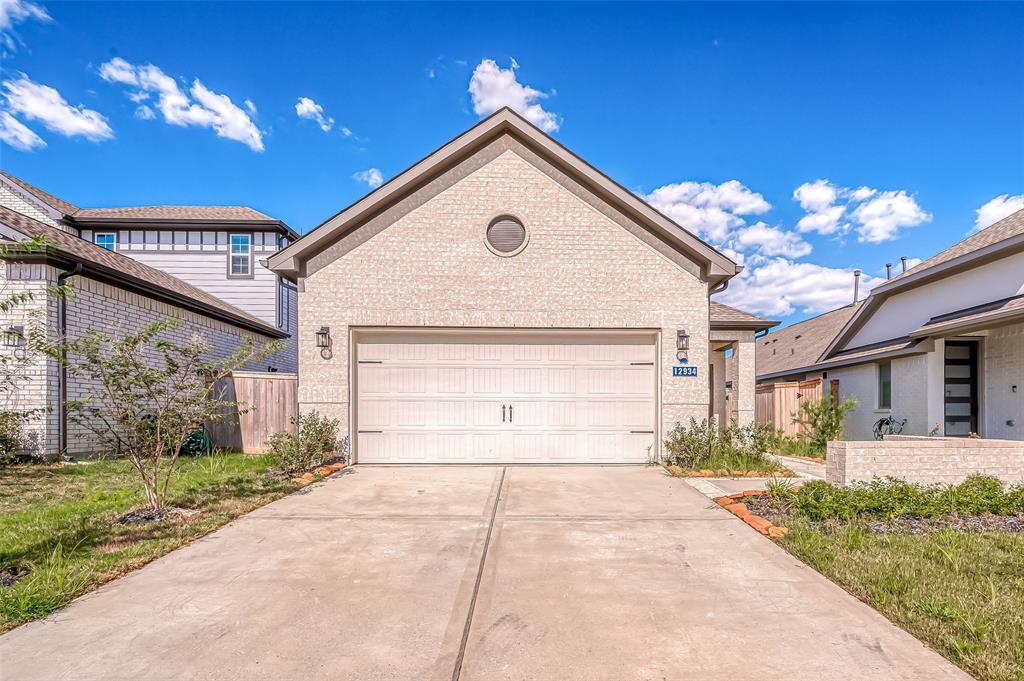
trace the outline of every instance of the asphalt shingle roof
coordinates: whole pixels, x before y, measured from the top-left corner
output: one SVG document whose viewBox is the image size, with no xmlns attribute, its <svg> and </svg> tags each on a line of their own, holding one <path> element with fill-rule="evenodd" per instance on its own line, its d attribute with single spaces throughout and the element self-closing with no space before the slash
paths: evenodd
<svg viewBox="0 0 1024 681">
<path fill-rule="evenodd" d="M 778 374 L 789 371 L 794 371 L 815 365 L 829 344 L 864 302 L 860 301 L 828 312 L 767 334 L 757 341 L 755 357 L 757 376 L 761 376 Z"/>
<path fill-rule="evenodd" d="M 4 171 L 0 171 L 0 175 L 36 197 L 46 204 L 66 215 L 70 215 L 80 210 L 77 206 L 55 196 L 23 180 Z"/>
<path fill-rule="evenodd" d="M 71 216 L 76 220 L 85 221 L 91 219 L 160 220 L 207 221 L 277 221 L 273 218 L 246 206 L 194 206 L 162 205 L 113 208 L 92 208 L 80 209 Z"/>
<path fill-rule="evenodd" d="M 723 325 L 734 324 L 746 326 L 752 326 L 756 325 L 762 328 L 768 328 L 778 325 L 779 322 L 766 319 L 719 302 L 712 300 L 710 307 L 710 319 L 713 324 L 721 324 Z"/>
<path fill-rule="evenodd" d="M 918 274 L 938 265 L 1016 236 L 1024 234 L 1024 208 L 999 221 L 969 236 L 957 243 L 891 279 L 890 281 L 899 281 L 913 274 Z"/>
</svg>

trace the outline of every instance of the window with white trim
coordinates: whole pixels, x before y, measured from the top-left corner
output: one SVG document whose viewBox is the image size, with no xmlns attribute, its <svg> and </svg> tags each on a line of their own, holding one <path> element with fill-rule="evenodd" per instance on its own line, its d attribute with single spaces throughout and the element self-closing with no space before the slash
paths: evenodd
<svg viewBox="0 0 1024 681">
<path fill-rule="evenodd" d="M 114 251 L 116 250 L 116 235 L 113 233 L 95 233 L 93 239 L 95 244 L 107 250 Z"/>
<path fill-rule="evenodd" d="M 249 234 L 229 234 L 229 276 L 236 277 L 247 277 L 252 275 L 252 236 Z"/>
</svg>

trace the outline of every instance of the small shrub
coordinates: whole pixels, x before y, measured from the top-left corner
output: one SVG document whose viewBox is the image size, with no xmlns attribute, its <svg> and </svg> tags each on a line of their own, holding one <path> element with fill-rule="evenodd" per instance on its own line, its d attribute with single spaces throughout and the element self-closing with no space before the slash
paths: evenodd
<svg viewBox="0 0 1024 681">
<path fill-rule="evenodd" d="M 780 467 L 776 462 L 764 455 L 776 444 L 778 435 L 772 427 L 756 425 L 720 427 L 715 421 L 706 419 L 699 421 L 691 417 L 688 427 L 678 423 L 664 443 L 668 456 L 668 463 L 686 470 L 696 470 L 703 469 L 733 471 L 777 471 Z"/>
<path fill-rule="evenodd" d="M 825 396 L 818 402 L 802 402 L 799 414 L 795 417 L 794 421 L 804 427 L 809 434 L 809 442 L 813 451 L 818 452 L 820 456 L 824 456 L 828 442 L 842 439 L 844 431 L 844 423 L 846 416 L 858 406 L 857 398 L 849 397 L 837 403 L 829 396 Z"/>
<path fill-rule="evenodd" d="M 5 410 L 0 412 L 0 467 L 12 464 L 16 462 L 24 445 L 23 428 L 23 419 L 20 413 Z"/>
<path fill-rule="evenodd" d="M 347 438 L 342 442 L 338 442 L 338 419 L 330 419 L 313 411 L 301 415 L 292 421 L 296 426 L 296 433 L 281 432 L 272 435 L 268 442 L 272 454 L 276 457 L 281 468 L 287 473 L 295 473 L 308 470 L 323 463 L 329 458 L 334 458 L 337 453 L 347 457 Z"/>
</svg>

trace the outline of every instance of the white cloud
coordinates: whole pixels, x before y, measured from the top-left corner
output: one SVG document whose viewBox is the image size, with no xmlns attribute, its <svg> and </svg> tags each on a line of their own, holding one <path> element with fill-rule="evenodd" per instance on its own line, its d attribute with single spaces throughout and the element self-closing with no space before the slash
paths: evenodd
<svg viewBox="0 0 1024 681">
<path fill-rule="evenodd" d="M 374 189 L 380 186 L 383 182 L 383 176 L 379 169 L 375 168 L 369 168 L 369 169 L 355 173 L 352 177 L 356 180 L 367 184 L 370 188 Z"/>
<path fill-rule="evenodd" d="M 300 118 L 308 119 L 316 121 L 322 131 L 327 132 L 331 130 L 335 122 L 333 118 L 325 115 L 323 107 L 310 98 L 306 97 L 300 97 L 295 105 L 295 111 Z"/>
<path fill-rule="evenodd" d="M 853 299 L 854 276 L 852 269 L 832 268 L 810 263 L 800 263 L 784 258 L 772 258 L 759 266 L 746 269 L 730 281 L 730 287 L 716 298 L 722 302 L 759 314 L 778 317 L 786 316 L 798 311 L 810 314 L 828 311 L 850 303 Z M 883 277 L 862 275 L 860 285 L 861 299 L 865 298 L 870 289 L 885 281 Z"/>
<path fill-rule="evenodd" d="M 799 234 L 770 226 L 762 222 L 758 222 L 753 225 L 739 230 L 735 239 L 735 244 L 740 250 L 753 249 L 766 256 L 782 256 L 790 258 L 798 258 L 811 254 L 812 246 L 801 238 Z"/>
<path fill-rule="evenodd" d="M 797 222 L 797 229 L 801 232 L 815 232 L 825 235 L 836 233 L 845 233 L 854 227 L 861 242 L 878 243 L 894 239 L 898 236 L 901 228 L 916 226 L 931 219 L 931 215 L 922 209 L 915 199 L 904 190 L 881 191 L 864 185 L 854 189 L 835 186 L 827 180 L 821 179 L 800 185 L 794 192 L 793 197 L 807 213 Z M 848 215 L 850 222 L 844 222 L 843 218 Z"/>
<path fill-rule="evenodd" d="M 974 231 L 983 229 L 1024 208 L 1024 194 L 1016 195 L 1003 194 L 992 199 L 978 208 L 976 212 L 977 216 Z"/>
<path fill-rule="evenodd" d="M 43 22 L 49 22 L 53 20 L 42 6 L 28 0 L 0 0 L 0 44 L 10 52 L 16 51 L 19 40 L 13 30 L 14 25 L 33 20 Z"/>
<path fill-rule="evenodd" d="M 343 136 L 348 137 L 352 136 L 352 132 L 349 128 L 345 127 L 341 127 L 340 130 Z"/>
<path fill-rule="evenodd" d="M 742 216 L 762 214 L 770 210 L 771 206 L 761 194 L 754 192 L 736 180 L 731 180 L 718 185 L 712 183 L 687 181 L 662 186 L 643 197 L 647 202 L 685 228 L 694 233 L 719 243 L 729 239 L 737 229 L 746 225 Z"/>
<path fill-rule="evenodd" d="M 510 68 L 503 69 L 492 59 L 483 59 L 475 68 L 469 84 L 469 91 L 472 97 L 474 113 L 480 116 L 487 116 L 506 106 L 517 112 L 545 132 L 553 132 L 559 129 L 560 121 L 557 115 L 544 109 L 538 101 L 549 96 L 547 94 L 518 82 L 515 71 L 519 68 L 519 64 L 512 58 Z"/>
<path fill-rule="evenodd" d="M 141 120 L 152 120 L 156 118 L 156 114 L 149 106 L 145 105 L 140 105 L 135 112 L 135 117 Z"/>
<path fill-rule="evenodd" d="M 186 95 L 179 86 L 177 81 L 152 64 L 135 66 L 121 58 L 117 57 L 100 66 L 100 74 L 106 81 L 127 85 L 138 89 L 131 97 L 140 97 L 139 92 L 153 93 L 157 99 L 155 106 L 167 123 L 184 127 L 193 126 L 213 129 L 219 137 L 244 143 L 255 151 L 262 152 L 264 148 L 262 133 L 253 122 L 248 113 L 236 105 L 228 96 L 211 91 L 198 79 L 194 79 Z M 255 106 L 250 103 L 249 112 L 255 113 Z"/>
<path fill-rule="evenodd" d="M 903 190 L 879 192 L 857 206 L 851 213 L 852 219 L 858 223 L 856 229 L 859 241 L 871 243 L 879 243 L 897 238 L 900 228 L 916 226 L 931 220 L 932 216 L 921 208 L 913 197 L 909 195 Z"/>
<path fill-rule="evenodd" d="M 0 111 L 0 140 L 14 148 L 21 151 L 30 151 L 36 148 L 45 147 L 46 143 L 37 134 L 15 118 L 9 113 L 5 111 Z"/>
<path fill-rule="evenodd" d="M 797 228 L 800 232 L 815 232 L 826 235 L 841 230 L 840 221 L 845 211 L 845 207 L 835 204 L 841 190 L 825 180 L 818 180 L 811 183 L 804 183 L 794 191 L 793 198 L 798 201 L 807 214 L 798 221 Z"/>
<path fill-rule="evenodd" d="M 245 99 L 243 102 L 246 110 L 252 115 L 257 115 L 257 110 L 256 106 L 251 99 Z"/>
<path fill-rule="evenodd" d="M 17 79 L 4 81 L 6 109 L 11 112 L 31 121 L 38 121 L 49 130 L 67 137 L 81 136 L 92 141 L 101 141 L 113 137 L 113 132 L 104 116 L 82 105 L 72 106 L 53 88 L 33 81 L 22 73 Z"/>
</svg>

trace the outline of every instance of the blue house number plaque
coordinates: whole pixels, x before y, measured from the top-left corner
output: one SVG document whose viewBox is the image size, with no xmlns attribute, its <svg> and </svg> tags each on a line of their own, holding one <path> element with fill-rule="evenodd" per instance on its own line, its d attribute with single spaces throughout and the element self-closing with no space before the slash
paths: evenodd
<svg viewBox="0 0 1024 681">
<path fill-rule="evenodd" d="M 697 366 L 672 366 L 672 373 L 673 377 L 694 377 L 698 375 Z"/>
</svg>

